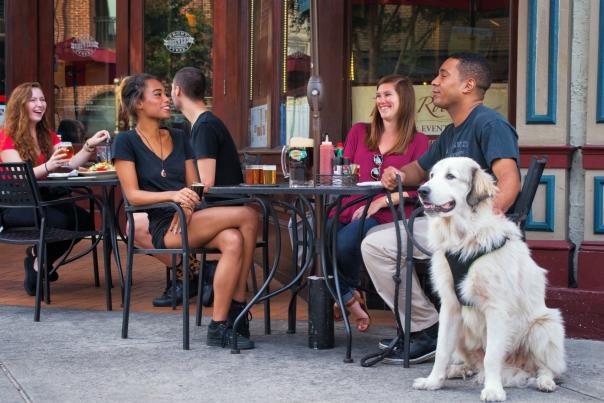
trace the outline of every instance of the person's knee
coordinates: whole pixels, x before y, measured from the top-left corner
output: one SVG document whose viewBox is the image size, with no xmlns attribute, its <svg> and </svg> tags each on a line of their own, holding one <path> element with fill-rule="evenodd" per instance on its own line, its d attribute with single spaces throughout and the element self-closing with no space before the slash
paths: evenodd
<svg viewBox="0 0 604 403">
<path fill-rule="evenodd" d="M 228 229 L 221 232 L 218 236 L 218 246 L 222 253 L 231 256 L 241 256 L 243 248 L 243 237 L 240 231 L 233 229 Z"/>
<path fill-rule="evenodd" d="M 149 231 L 149 222 L 146 214 L 133 214 L 134 222 L 134 242 L 138 247 L 149 248 L 153 248 L 152 241 L 152 237 Z M 129 226 L 127 222 L 127 231 L 129 230 Z"/>
</svg>

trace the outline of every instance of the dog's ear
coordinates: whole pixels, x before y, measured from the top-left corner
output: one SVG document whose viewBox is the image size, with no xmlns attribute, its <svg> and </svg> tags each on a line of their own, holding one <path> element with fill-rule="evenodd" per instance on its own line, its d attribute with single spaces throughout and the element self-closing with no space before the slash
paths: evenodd
<svg viewBox="0 0 604 403">
<path fill-rule="evenodd" d="M 474 207 L 483 201 L 494 196 L 496 189 L 492 177 L 481 169 L 473 166 L 472 171 L 471 189 L 467 196 L 467 202 L 469 206 Z"/>
</svg>

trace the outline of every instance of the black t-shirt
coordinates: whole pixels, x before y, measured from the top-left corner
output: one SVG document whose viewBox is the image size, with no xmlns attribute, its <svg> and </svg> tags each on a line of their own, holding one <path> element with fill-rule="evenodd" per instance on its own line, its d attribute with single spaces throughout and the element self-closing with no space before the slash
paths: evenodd
<svg viewBox="0 0 604 403">
<path fill-rule="evenodd" d="M 505 118 L 495 111 L 481 104 L 474 109 L 460 126 L 456 127 L 452 124 L 448 125 L 437 140 L 431 146 L 427 152 L 418 159 L 418 163 L 425 171 L 429 171 L 439 160 L 449 157 L 469 157 L 476 161 L 483 169 L 492 174 L 491 166 L 494 160 L 502 158 L 510 158 L 515 160 L 517 165 L 519 164 L 518 136 L 515 130 Z"/>
<path fill-rule="evenodd" d="M 184 132 L 176 129 L 169 129 L 173 144 L 173 151 L 164 159 L 163 168 L 167 174 L 165 178 L 161 176 L 162 165 L 161 160 L 143 141 L 134 129 L 117 135 L 113 144 L 113 158 L 117 160 L 134 161 L 139 187 L 142 190 L 158 192 L 167 191 L 176 191 L 186 187 L 186 175 L 185 160 L 193 160 L 193 154 L 189 143 Z M 166 214 L 174 215 L 173 209 L 154 209 L 148 211 L 150 223 L 166 216 Z"/>
<path fill-rule="evenodd" d="M 233 140 L 228 130 L 221 120 L 212 113 L 208 111 L 200 115 L 192 127 L 191 134 L 191 143 L 195 159 L 211 158 L 216 160 L 215 186 L 228 186 L 237 185 L 243 182 L 243 177 L 237 149 Z"/>
</svg>

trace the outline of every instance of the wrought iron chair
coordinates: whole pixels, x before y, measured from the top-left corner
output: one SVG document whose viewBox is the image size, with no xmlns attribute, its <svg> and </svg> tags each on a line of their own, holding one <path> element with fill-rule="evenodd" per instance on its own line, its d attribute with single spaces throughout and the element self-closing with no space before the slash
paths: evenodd
<svg viewBox="0 0 604 403">
<path fill-rule="evenodd" d="M 539 185 L 547 160 L 547 156 L 543 156 L 540 160 L 535 156 L 533 156 L 529 167 L 521 190 L 514 204 L 508 213 L 506 214 L 509 219 L 517 224 L 521 230 L 524 236 L 526 221 Z"/>
<path fill-rule="evenodd" d="M 124 208 L 127 218 L 128 223 L 127 246 L 126 278 L 125 282 L 123 318 L 122 327 L 122 338 L 127 338 L 128 334 L 133 268 L 133 258 L 135 254 L 172 254 L 172 281 L 176 281 L 177 255 L 181 255 L 182 268 L 183 272 L 183 327 L 182 329 L 183 349 L 188 351 L 190 338 L 189 325 L 189 256 L 191 253 L 196 254 L 215 253 L 215 250 L 203 248 L 190 248 L 188 242 L 187 227 L 184 212 L 178 204 L 173 202 L 158 203 L 150 205 L 136 206 L 130 205 L 124 196 Z M 182 226 L 181 237 L 182 248 L 170 248 L 160 249 L 156 248 L 148 249 L 138 248 L 134 246 L 134 233 L 135 227 L 133 214 L 137 212 L 142 212 L 160 208 L 172 208 L 179 217 Z M 176 288 L 172 287 L 173 307 L 175 307 L 176 301 Z M 199 276 L 202 277 L 203 272 L 203 267 L 201 267 Z"/>
<path fill-rule="evenodd" d="M 92 194 L 85 194 L 60 198 L 50 201 L 42 201 L 35 176 L 30 162 L 8 163 L 0 163 L 0 208 L 27 209 L 34 212 L 36 225 L 31 227 L 0 228 L 0 242 L 4 243 L 26 245 L 36 245 L 38 252 L 38 265 L 35 300 L 34 321 L 40 321 L 40 309 L 42 293 L 42 278 L 44 282 L 45 303 L 50 304 L 50 296 L 49 269 L 45 263 L 46 259 L 46 244 L 54 242 L 71 240 L 70 251 L 77 240 L 89 236 L 94 238 L 102 236 L 103 231 L 95 231 L 91 230 L 79 231 L 75 202 L 85 200 L 100 206 Z M 47 214 L 46 207 L 61 205 L 66 203 L 72 203 L 74 211 L 76 230 L 68 230 L 51 227 L 47 224 Z M 105 286 L 110 288 L 110 284 L 106 282 Z"/>
</svg>

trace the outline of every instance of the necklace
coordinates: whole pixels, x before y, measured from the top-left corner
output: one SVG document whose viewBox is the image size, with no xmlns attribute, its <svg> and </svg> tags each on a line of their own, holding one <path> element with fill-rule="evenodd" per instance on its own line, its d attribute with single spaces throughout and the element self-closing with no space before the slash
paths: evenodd
<svg viewBox="0 0 604 403">
<path fill-rule="evenodd" d="M 164 168 L 163 149 L 163 144 L 161 136 L 161 132 L 159 132 L 160 150 L 161 169 L 160 174 L 163 178 L 167 176 L 167 174 Z M 140 129 L 139 130 L 138 125 L 135 129 L 138 134 L 143 137 L 147 144 L 151 150 L 151 151 L 155 153 L 152 146 L 150 142 Z"/>
</svg>

